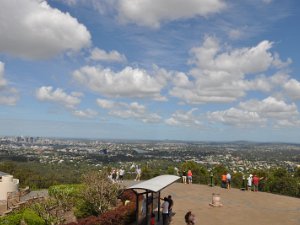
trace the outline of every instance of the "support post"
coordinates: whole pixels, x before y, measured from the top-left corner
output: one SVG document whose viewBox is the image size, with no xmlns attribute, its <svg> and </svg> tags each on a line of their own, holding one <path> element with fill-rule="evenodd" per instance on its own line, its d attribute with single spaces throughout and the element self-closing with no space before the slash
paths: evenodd
<svg viewBox="0 0 300 225">
<path fill-rule="evenodd" d="M 136 225 L 140 224 L 139 223 L 139 196 L 137 192 L 135 192 L 136 196 Z"/>
<path fill-rule="evenodd" d="M 146 197 L 146 224 L 148 225 L 149 215 L 149 195 L 148 197 L 149 192 L 147 190 Z"/>
<path fill-rule="evenodd" d="M 158 217 L 157 221 L 160 221 L 160 190 L 158 193 Z"/>
</svg>

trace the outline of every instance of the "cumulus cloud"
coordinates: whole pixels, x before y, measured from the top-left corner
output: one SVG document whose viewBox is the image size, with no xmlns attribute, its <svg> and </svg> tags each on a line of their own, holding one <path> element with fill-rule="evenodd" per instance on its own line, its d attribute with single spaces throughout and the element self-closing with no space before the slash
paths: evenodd
<svg viewBox="0 0 300 225">
<path fill-rule="evenodd" d="M 72 111 L 72 114 L 77 117 L 82 118 L 93 118 L 99 114 L 95 111 L 91 109 L 87 109 L 85 110 L 76 110 Z"/>
<path fill-rule="evenodd" d="M 150 75 L 147 71 L 137 68 L 127 67 L 122 70 L 118 72 L 114 72 L 109 68 L 99 68 L 90 66 L 86 66 L 76 70 L 73 74 L 73 79 L 81 85 L 83 85 L 87 87 L 91 90 L 102 94 L 106 96 L 113 97 L 126 97 L 145 98 L 149 98 L 160 101 L 167 100 L 161 94 L 162 89 L 167 85 L 169 77 L 170 76 L 168 72 L 162 69 L 157 68 L 153 71 L 154 75 Z"/>
<path fill-rule="evenodd" d="M 68 50 L 77 51 L 84 47 L 89 46 L 91 41 L 91 35 L 85 26 L 79 23 L 77 19 L 73 17 L 68 13 L 64 13 L 52 7 L 44 0 L 13 0 L 11 1 L 1 1 L 0 14 L 0 52 L 27 59 L 33 59 L 48 58 Z"/>
<path fill-rule="evenodd" d="M 98 48 L 94 48 L 91 52 L 89 59 L 96 61 L 100 61 L 115 62 L 126 62 L 127 60 L 125 56 L 125 55 L 122 54 L 115 50 L 109 51 L 111 52 L 105 52 L 107 51 Z"/>
<path fill-rule="evenodd" d="M 70 94 L 65 93 L 62 89 L 58 88 L 54 90 L 55 89 L 51 86 L 43 86 L 36 90 L 36 96 L 38 100 L 47 102 L 51 102 L 59 104 L 65 107 L 70 109 L 74 109 L 81 101 L 76 95 L 72 94 L 68 95 Z"/>
<path fill-rule="evenodd" d="M 0 61 L 0 105 L 8 105 L 12 106 L 16 105 L 16 104 L 19 99 L 19 97 L 17 89 L 10 87 L 8 82 L 5 78 L 4 75 L 5 69 L 5 65 L 4 63 Z"/>
<path fill-rule="evenodd" d="M 186 112 L 187 111 L 177 111 L 174 113 L 173 113 L 171 117 L 165 120 L 165 123 L 172 126 L 177 126 L 196 127 L 202 127 L 202 123 L 200 120 L 199 116 L 196 116 L 193 114 L 197 109 L 198 108 L 194 108 L 190 110 Z"/>
<path fill-rule="evenodd" d="M 164 1 L 158 0 L 119 0 L 118 3 L 117 8 L 119 15 L 119 19 L 124 22 L 130 22 L 135 23 L 139 25 L 151 27 L 160 27 L 161 22 L 192 18 L 199 16 L 207 17 L 208 16 L 222 11 L 226 6 L 225 2 L 220 0 L 162 0 Z"/>
<path fill-rule="evenodd" d="M 0 91 L 1 89 L 1 88 L 5 87 L 7 84 L 7 82 L 5 78 L 4 77 L 4 63 L 0 61 Z"/>
<path fill-rule="evenodd" d="M 258 100 L 250 100 L 246 102 L 241 102 L 239 106 L 240 106 L 241 109 L 248 111 L 254 111 L 267 118 L 287 119 L 299 115 L 296 104 L 294 103 L 288 104 L 282 100 L 279 100 L 273 97 L 269 97 L 260 101 Z"/>
<path fill-rule="evenodd" d="M 293 99 L 296 100 L 300 100 L 300 82 L 294 79 L 290 79 L 289 81 L 285 83 L 283 87 L 284 87 L 285 92 Z"/>
<path fill-rule="evenodd" d="M 265 119 L 260 117 L 260 115 L 256 112 L 251 111 L 251 112 L 235 108 L 230 108 L 230 109 L 222 111 L 208 112 L 207 116 L 210 121 L 215 122 L 220 122 L 229 125 L 231 125 L 239 127 L 246 127 L 252 125 L 252 126 L 263 125 L 266 121 Z"/>
<path fill-rule="evenodd" d="M 233 49 L 228 47 L 224 48 L 215 37 L 207 36 L 201 46 L 192 48 L 190 52 L 192 57 L 189 61 L 190 65 L 195 65 L 188 74 L 181 74 L 176 76 L 173 83 L 174 87 L 169 91 L 172 96 L 177 97 L 190 104 L 196 104 L 214 102 L 221 103 L 228 102 L 232 102 L 246 95 L 247 91 L 260 91 L 269 92 L 276 86 L 275 82 L 279 75 L 268 77 L 261 75 L 262 72 L 267 71 L 271 68 L 288 65 L 290 61 L 285 62 L 281 61 L 278 54 L 273 54 L 269 51 L 272 47 L 272 42 L 264 41 L 253 47 Z"/>
<path fill-rule="evenodd" d="M 273 97 L 269 97 L 262 100 L 250 100 L 245 102 L 241 102 L 237 108 L 231 108 L 227 110 L 222 111 L 208 112 L 207 115 L 208 119 L 213 122 L 220 122 L 225 124 L 230 125 L 241 127 L 256 126 L 264 126 L 268 124 L 274 127 L 285 126 L 292 126 L 299 125 L 299 113 L 297 107 L 294 103 L 288 104 L 282 100 L 279 100 Z"/>
<path fill-rule="evenodd" d="M 145 123 L 154 123 L 158 122 L 162 119 L 161 118 L 158 114 L 154 113 L 150 113 L 145 106 L 140 104 L 136 102 L 129 103 L 110 101 L 112 100 L 101 99 L 97 99 L 97 103 L 100 107 L 109 111 L 109 115 L 125 119 L 137 119 Z"/>
</svg>

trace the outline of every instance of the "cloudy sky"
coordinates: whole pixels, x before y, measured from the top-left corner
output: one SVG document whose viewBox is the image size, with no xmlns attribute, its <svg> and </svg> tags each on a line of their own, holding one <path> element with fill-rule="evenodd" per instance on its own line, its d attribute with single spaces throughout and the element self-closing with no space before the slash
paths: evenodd
<svg viewBox="0 0 300 225">
<path fill-rule="evenodd" d="M 140 0 L 0 0 L 0 136 L 10 135 L 97 138 L 217 141 L 229 141 L 238 140 L 261 141 L 300 142 L 300 43 L 300 1 L 294 0 Z"/>
</svg>

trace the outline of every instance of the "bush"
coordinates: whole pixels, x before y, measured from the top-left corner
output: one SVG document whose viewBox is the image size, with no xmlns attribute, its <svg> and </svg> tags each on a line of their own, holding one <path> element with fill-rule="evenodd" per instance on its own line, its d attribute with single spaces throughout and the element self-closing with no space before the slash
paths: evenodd
<svg viewBox="0 0 300 225">
<path fill-rule="evenodd" d="M 30 225 L 44 225 L 46 224 L 44 220 L 36 214 L 33 210 L 27 209 L 25 209 L 23 213 L 23 218 L 26 223 Z"/>
<path fill-rule="evenodd" d="M 0 218 L 0 224 L 3 225 L 17 225 L 21 224 L 22 219 L 23 220 L 29 225 L 45 225 L 45 221 L 40 217 L 32 210 L 28 209 L 24 209 L 26 210 L 17 211 L 11 214 L 4 217 L 5 218 Z"/>
<path fill-rule="evenodd" d="M 103 172 L 98 172 L 94 171 L 84 175 L 83 180 L 84 178 L 84 188 L 82 192 L 82 197 L 87 204 L 84 205 L 91 207 L 90 215 L 94 214 L 98 215 L 106 211 L 111 207 L 116 206 L 118 193 L 119 193 L 120 186 L 111 182 L 108 178 L 107 173 Z"/>
<path fill-rule="evenodd" d="M 16 213 L 14 213 L 4 217 L 5 218 L 0 218 L 0 224 L 3 225 L 19 225 L 22 219 L 22 213 L 18 212 Z"/>
</svg>

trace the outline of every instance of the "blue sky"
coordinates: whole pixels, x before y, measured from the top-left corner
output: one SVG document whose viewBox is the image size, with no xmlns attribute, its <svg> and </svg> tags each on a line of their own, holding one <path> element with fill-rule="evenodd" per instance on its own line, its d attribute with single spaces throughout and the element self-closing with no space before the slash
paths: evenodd
<svg viewBox="0 0 300 225">
<path fill-rule="evenodd" d="M 126 139 L 159 139 L 210 141 L 229 141 L 238 140 L 261 141 L 299 142 L 300 120 L 299 108 L 300 92 L 300 26 L 300 3 L 296 0 L 247 0 L 241 1 L 215 0 L 50 0 L 0 0 L 0 136 L 15 135 L 34 136 Z"/>
</svg>

